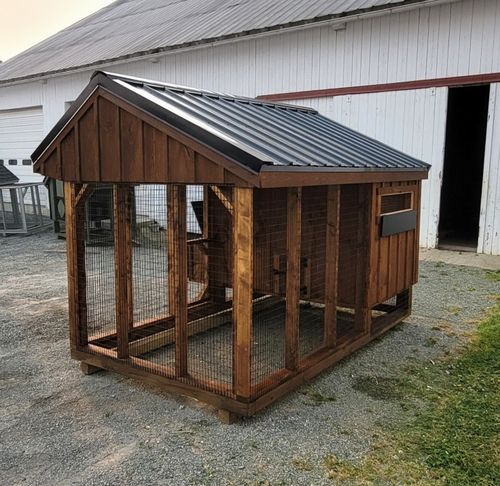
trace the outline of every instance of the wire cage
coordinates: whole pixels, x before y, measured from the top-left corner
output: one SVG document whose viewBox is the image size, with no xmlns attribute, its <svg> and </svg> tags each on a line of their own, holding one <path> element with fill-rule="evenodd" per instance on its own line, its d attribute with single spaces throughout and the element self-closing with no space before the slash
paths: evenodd
<svg viewBox="0 0 500 486">
<path fill-rule="evenodd" d="M 208 392 L 202 398 L 240 415 L 250 415 L 266 404 L 270 393 L 320 364 L 341 358 L 352 343 L 366 341 L 409 312 L 409 291 L 405 290 L 375 306 L 370 306 L 368 299 L 370 214 L 372 185 L 321 186 L 300 188 L 258 189 L 239 188 L 228 185 L 148 184 L 82 185 L 67 184 L 68 201 L 85 198 L 84 204 L 75 204 L 74 224 L 70 226 L 69 240 L 75 243 L 75 268 L 69 267 L 71 283 L 76 276 L 76 320 L 75 353 L 111 358 L 142 376 L 160 376 L 181 387 L 180 391 L 199 397 L 200 391 Z M 214 396 L 227 400 L 219 403 Z"/>
<path fill-rule="evenodd" d="M 42 230 L 50 226 L 51 222 L 49 217 L 45 208 L 41 203 L 40 190 L 41 183 L 18 183 L 9 185 L 0 185 L 0 235 L 5 236 L 11 234 L 27 234 Z"/>
</svg>

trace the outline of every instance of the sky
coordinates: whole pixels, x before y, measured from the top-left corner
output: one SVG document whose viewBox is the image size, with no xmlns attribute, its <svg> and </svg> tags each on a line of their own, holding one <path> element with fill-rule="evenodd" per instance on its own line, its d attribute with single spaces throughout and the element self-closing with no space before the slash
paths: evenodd
<svg viewBox="0 0 500 486">
<path fill-rule="evenodd" d="M 109 4 L 114 0 L 0 0 L 0 60 L 5 61 L 55 33 Z"/>
</svg>

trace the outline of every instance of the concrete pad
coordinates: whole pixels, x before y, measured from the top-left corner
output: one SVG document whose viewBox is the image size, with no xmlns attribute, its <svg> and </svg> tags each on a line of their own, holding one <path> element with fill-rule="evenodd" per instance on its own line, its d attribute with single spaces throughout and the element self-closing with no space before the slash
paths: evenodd
<svg viewBox="0 0 500 486">
<path fill-rule="evenodd" d="M 424 261 L 441 262 L 456 265 L 475 267 L 490 270 L 500 270 L 500 256 L 492 255 L 479 254 L 472 252 L 455 251 L 435 249 L 428 249 L 420 248 L 420 259 Z"/>
</svg>

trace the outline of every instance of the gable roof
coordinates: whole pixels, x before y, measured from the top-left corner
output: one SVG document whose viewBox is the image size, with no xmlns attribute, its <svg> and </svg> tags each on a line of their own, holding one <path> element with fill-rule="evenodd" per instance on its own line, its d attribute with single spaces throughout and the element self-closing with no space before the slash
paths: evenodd
<svg viewBox="0 0 500 486">
<path fill-rule="evenodd" d="M 5 185 L 11 185 L 17 183 L 19 180 L 17 176 L 11 172 L 8 168 L 3 165 L 0 165 L 0 186 Z"/>
<path fill-rule="evenodd" d="M 107 62 L 122 60 L 193 46 L 310 24 L 349 17 L 391 8 L 414 6 L 429 0 L 275 0 L 119 0 L 74 24 L 14 57 L 0 64 L 0 84 L 8 82 L 98 65 Z"/>
<path fill-rule="evenodd" d="M 110 73 L 96 72 L 85 90 L 46 137 L 32 155 L 33 161 L 37 161 L 71 120 L 93 91 L 101 87 L 164 123 L 178 130 L 255 174 L 267 170 L 288 172 L 292 170 L 330 172 L 409 171 L 427 171 L 430 166 L 425 163 L 320 115 L 314 109 L 222 94 Z"/>
</svg>

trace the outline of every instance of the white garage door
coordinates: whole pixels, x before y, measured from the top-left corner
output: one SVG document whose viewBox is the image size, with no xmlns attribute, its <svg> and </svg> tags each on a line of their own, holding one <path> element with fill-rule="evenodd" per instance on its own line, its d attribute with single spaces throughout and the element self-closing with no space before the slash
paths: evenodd
<svg viewBox="0 0 500 486">
<path fill-rule="evenodd" d="M 30 107 L 30 108 L 15 110 L 0 110 L 0 163 L 2 163 L 12 172 L 17 175 L 22 182 L 27 182 L 42 181 L 42 176 L 33 173 L 32 166 L 30 158 L 31 154 L 41 141 L 43 137 L 43 112 L 41 107 Z M 46 198 L 45 191 L 41 191 L 41 196 L 45 204 Z"/>
</svg>

